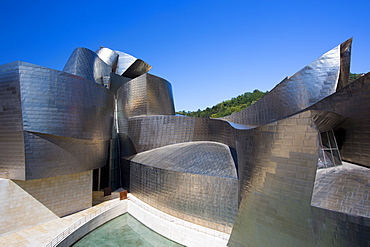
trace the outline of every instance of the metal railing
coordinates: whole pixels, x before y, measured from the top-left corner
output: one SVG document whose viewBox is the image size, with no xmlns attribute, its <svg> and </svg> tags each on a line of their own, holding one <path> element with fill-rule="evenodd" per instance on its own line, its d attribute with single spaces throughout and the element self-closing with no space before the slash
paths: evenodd
<svg viewBox="0 0 370 247">
<path fill-rule="evenodd" d="M 82 226 L 89 221 L 99 215 L 115 207 L 116 206 L 118 206 L 121 201 L 119 200 L 99 208 L 93 212 L 76 222 L 61 233 L 50 242 L 46 247 L 54 247 L 58 245 L 59 244 L 77 229 Z"/>
</svg>

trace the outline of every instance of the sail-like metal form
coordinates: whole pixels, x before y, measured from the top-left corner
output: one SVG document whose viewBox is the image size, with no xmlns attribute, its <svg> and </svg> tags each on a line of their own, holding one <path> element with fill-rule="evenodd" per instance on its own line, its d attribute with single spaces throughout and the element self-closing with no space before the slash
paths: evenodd
<svg viewBox="0 0 370 247">
<path fill-rule="evenodd" d="M 88 49 L 79 47 L 74 50 L 64 68 L 63 71 L 80 77 L 94 81 L 101 85 L 107 85 L 112 68 L 102 60 L 100 58 L 96 53 Z"/>
<path fill-rule="evenodd" d="M 244 110 L 223 118 L 224 120 L 240 124 L 259 126 L 278 120 L 293 114 L 310 106 L 335 92 L 338 85 L 341 87 L 348 81 L 349 71 L 349 58 L 351 43 L 351 39 L 332 49 L 296 73 L 292 76 L 287 77 L 259 101 Z"/>
</svg>

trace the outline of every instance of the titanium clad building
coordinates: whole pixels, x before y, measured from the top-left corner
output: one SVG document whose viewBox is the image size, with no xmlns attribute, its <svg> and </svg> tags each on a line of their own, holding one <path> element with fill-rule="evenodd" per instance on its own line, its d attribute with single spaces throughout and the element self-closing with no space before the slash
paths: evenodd
<svg viewBox="0 0 370 247">
<path fill-rule="evenodd" d="M 0 193 L 0 211 L 5 212 L 0 219 L 0 231 L 5 233 L 21 229 L 12 220 L 23 221 L 23 227 L 35 225 L 91 206 L 91 190 L 109 187 L 116 188 L 123 186 L 139 199 L 159 210 L 183 220 L 231 235 L 227 246 L 370 246 L 370 126 L 370 73 L 349 83 L 352 38 L 320 57 L 292 76 L 286 78 L 260 100 L 246 109 L 221 119 L 195 118 L 175 115 L 171 83 L 161 78 L 147 73 L 152 66 L 128 54 L 103 47 L 94 52 L 85 48 L 76 48 L 62 72 L 23 62 L 14 62 L 0 66 L 0 175 L 7 179 L 0 179 L 0 187 L 7 188 L 5 193 Z M 22 218 L 32 211 L 22 208 L 11 210 L 12 205 L 21 205 L 25 202 L 40 210 L 32 222 Z M 12 191 L 17 191 L 23 201 L 11 196 Z"/>
</svg>

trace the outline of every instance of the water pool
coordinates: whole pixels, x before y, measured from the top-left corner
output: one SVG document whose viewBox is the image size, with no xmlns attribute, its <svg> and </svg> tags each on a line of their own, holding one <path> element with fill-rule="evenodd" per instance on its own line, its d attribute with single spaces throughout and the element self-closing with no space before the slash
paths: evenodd
<svg viewBox="0 0 370 247">
<path fill-rule="evenodd" d="M 167 246 L 172 247 L 183 246 L 164 237 L 148 228 L 128 213 L 126 213 L 104 224 L 91 232 L 82 238 L 72 246 L 77 247 L 111 246 L 118 247 L 116 246 L 149 247 L 162 247 Z"/>
</svg>

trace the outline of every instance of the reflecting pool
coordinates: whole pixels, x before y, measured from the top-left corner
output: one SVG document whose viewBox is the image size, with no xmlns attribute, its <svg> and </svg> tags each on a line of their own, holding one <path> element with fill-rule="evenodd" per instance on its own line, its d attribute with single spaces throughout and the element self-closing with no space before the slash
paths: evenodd
<svg viewBox="0 0 370 247">
<path fill-rule="evenodd" d="M 126 213 L 108 222 L 96 229 L 92 231 L 77 242 L 72 246 L 77 247 L 89 247 L 94 246 L 98 247 L 105 246 L 130 246 L 134 247 L 138 246 L 143 247 L 162 247 L 167 246 L 172 247 L 183 246 L 164 237 L 148 228 L 129 214 L 130 213 Z"/>
</svg>

